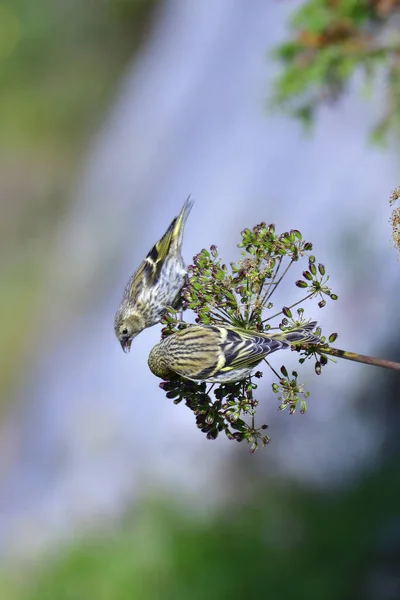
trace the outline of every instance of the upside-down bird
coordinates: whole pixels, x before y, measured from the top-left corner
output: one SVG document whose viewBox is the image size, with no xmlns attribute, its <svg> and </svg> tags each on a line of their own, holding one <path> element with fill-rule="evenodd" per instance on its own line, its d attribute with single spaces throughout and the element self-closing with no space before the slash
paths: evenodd
<svg viewBox="0 0 400 600">
<path fill-rule="evenodd" d="M 304 325 L 298 326 L 290 331 L 282 331 L 275 333 L 263 333 L 227 326 L 219 326 L 192 325 L 176 332 L 165 338 L 153 347 L 149 355 L 148 362 L 150 369 L 154 375 L 167 380 L 176 375 L 190 380 L 224 384 L 239 381 L 250 375 L 252 371 L 267 355 L 279 350 L 298 345 L 315 345 L 320 343 L 320 338 L 311 332 L 316 328 L 317 322 L 313 321 Z"/>
<path fill-rule="evenodd" d="M 124 352 L 129 352 L 132 341 L 142 330 L 159 322 L 167 308 L 179 308 L 181 290 L 185 282 L 187 273 L 181 253 L 185 223 L 193 205 L 193 201 L 188 197 L 180 213 L 171 223 L 165 234 L 153 247 L 129 281 L 124 291 L 121 303 L 116 313 L 114 326 L 116 335 Z"/>
</svg>

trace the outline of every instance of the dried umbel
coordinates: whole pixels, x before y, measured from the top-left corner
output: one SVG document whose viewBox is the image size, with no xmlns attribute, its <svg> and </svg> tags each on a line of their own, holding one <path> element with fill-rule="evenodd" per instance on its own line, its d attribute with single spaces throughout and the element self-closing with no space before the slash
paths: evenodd
<svg viewBox="0 0 400 600">
<path fill-rule="evenodd" d="M 392 234 L 393 244 L 396 249 L 400 252 L 400 207 L 398 207 L 393 209 L 393 211 L 390 220 L 392 228 Z M 391 206 L 400 198 L 400 187 L 397 187 L 392 193 L 389 200 Z"/>
<path fill-rule="evenodd" d="M 329 343 L 316 323 L 305 317 L 303 303 L 312 299 L 316 310 L 324 308 L 329 300 L 338 299 L 328 286 L 329 278 L 324 267 L 312 254 L 312 243 L 303 240 L 302 234 L 297 230 L 277 234 L 274 226 L 261 223 L 253 228 L 242 231 L 239 246 L 242 257 L 238 262 L 227 265 L 222 262 L 216 246 L 201 251 L 188 269 L 188 280 L 182 292 L 183 307 L 195 313 L 195 326 L 176 319 L 173 310 L 164 317 L 163 340 L 150 352 L 149 363 L 154 372 L 165 379 L 161 386 L 175 403 L 184 401 L 195 414 L 197 426 L 212 440 L 223 430 L 229 439 L 249 442 L 253 453 L 261 442 L 264 446 L 269 440 L 265 433 L 266 425 L 256 426 L 255 419 L 258 402 L 253 395 L 258 385 L 254 382 L 264 374 L 253 369 L 266 365 L 273 373 L 272 391 L 278 396 L 279 408 L 294 413 L 300 402 L 300 412 L 305 413 L 308 394 L 295 371 L 290 372 L 283 365 L 278 373 L 266 360 L 271 351 L 290 347 L 297 352 L 300 364 L 307 359 L 315 359 L 315 370 L 318 375 L 329 360 L 324 350 L 329 350 Z M 289 277 L 293 273 L 293 293 L 296 300 L 280 308 L 274 307 L 275 293 L 285 277 Z M 337 334 L 332 334 L 329 339 L 334 340 Z"/>
</svg>

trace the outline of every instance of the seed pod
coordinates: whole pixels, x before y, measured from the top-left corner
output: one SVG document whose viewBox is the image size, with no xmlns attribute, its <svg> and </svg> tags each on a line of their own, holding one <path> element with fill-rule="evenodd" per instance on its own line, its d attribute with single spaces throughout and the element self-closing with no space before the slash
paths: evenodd
<svg viewBox="0 0 400 600">
<path fill-rule="evenodd" d="M 282 310 L 283 313 L 286 317 L 291 318 L 292 318 L 292 314 L 291 310 L 287 307 L 283 307 Z"/>
<path fill-rule="evenodd" d="M 218 430 L 217 428 L 213 428 L 210 432 L 207 433 L 207 439 L 211 440 L 215 440 L 217 438 L 218 434 Z"/>
<path fill-rule="evenodd" d="M 296 281 L 295 285 L 300 288 L 307 288 L 308 286 L 308 285 L 305 281 L 301 280 L 297 280 L 299 281 Z"/>
<path fill-rule="evenodd" d="M 206 416 L 205 420 L 206 424 L 210 424 L 209 425 L 214 423 L 214 416 L 212 412 L 209 412 Z"/>
</svg>

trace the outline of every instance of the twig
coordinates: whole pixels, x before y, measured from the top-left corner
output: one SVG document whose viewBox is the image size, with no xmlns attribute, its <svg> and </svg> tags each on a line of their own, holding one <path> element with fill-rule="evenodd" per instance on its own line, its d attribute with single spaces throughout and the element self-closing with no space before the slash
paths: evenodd
<svg viewBox="0 0 400 600">
<path fill-rule="evenodd" d="M 295 260 L 291 259 L 278 281 L 275 283 L 271 282 L 271 283 L 263 299 L 263 303 L 264 305 L 266 301 L 270 299 L 272 295 L 275 291 L 280 283 L 283 279 L 287 273 L 289 269 L 294 262 L 294 261 Z M 270 291 L 270 287 L 271 289 L 274 284 L 274 288 Z"/>
<path fill-rule="evenodd" d="M 306 300 L 310 298 L 316 294 L 313 292 L 312 292 L 300 300 L 289 306 L 288 308 L 291 309 L 300 304 Z M 280 314 L 284 314 L 283 313 L 282 309 L 281 311 L 263 320 L 262 323 L 264 323 L 280 315 Z"/>
<path fill-rule="evenodd" d="M 266 363 L 276 376 L 279 379 L 277 380 L 281 380 L 282 378 L 282 377 L 272 366 L 265 357 L 264 360 L 265 364 Z"/>
<path fill-rule="evenodd" d="M 364 355 L 335 348 L 329 347 L 323 347 L 315 351 L 319 354 L 325 354 L 330 355 L 335 357 L 366 364 L 390 369 L 400 371 L 400 363 L 396 362 Z"/>
<path fill-rule="evenodd" d="M 272 278 L 268 285 L 268 286 L 263 298 L 261 300 L 261 304 L 264 305 L 266 301 L 267 297 L 272 285 L 273 285 L 277 276 L 282 263 L 283 257 L 279 256 L 277 260 L 279 260 L 279 261 L 276 267 L 274 267 L 275 270 Z M 261 289 L 260 291 L 260 296 L 261 294 Z"/>
</svg>

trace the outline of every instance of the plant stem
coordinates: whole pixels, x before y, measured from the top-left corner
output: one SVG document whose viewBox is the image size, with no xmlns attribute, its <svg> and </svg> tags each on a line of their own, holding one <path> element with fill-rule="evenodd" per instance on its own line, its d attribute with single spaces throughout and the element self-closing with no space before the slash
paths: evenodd
<svg viewBox="0 0 400 600">
<path fill-rule="evenodd" d="M 266 301 L 270 299 L 272 295 L 275 291 L 280 283 L 283 279 L 287 273 L 294 261 L 292 258 L 291 260 L 287 266 L 279 279 L 276 283 L 271 282 L 271 283 L 263 300 L 264 305 Z M 272 284 L 275 287 L 269 292 L 270 288 L 272 288 Z"/>
<path fill-rule="evenodd" d="M 400 371 L 400 363 L 396 362 L 364 355 L 330 347 L 322 347 L 317 350 L 317 354 L 325 354 L 330 355 L 335 357 L 366 364 L 390 369 Z"/>
<path fill-rule="evenodd" d="M 250 307 L 252 304 L 252 298 L 253 294 L 252 283 L 250 289 L 249 288 L 249 279 L 247 278 L 246 282 L 247 300 L 245 306 L 244 315 L 244 319 L 246 323 L 249 322 Z"/>
<path fill-rule="evenodd" d="M 272 285 L 274 285 L 275 280 L 277 276 L 282 263 L 283 258 L 284 257 L 280 256 L 277 259 L 278 263 L 276 267 L 274 267 L 275 271 L 271 281 L 269 283 L 266 291 L 263 298 L 262 297 L 261 304 L 263 305 L 265 304 L 267 297 Z M 261 295 L 261 290 L 260 293 Z"/>
<path fill-rule="evenodd" d="M 222 315 L 210 309 L 208 312 L 209 312 L 209 314 L 213 316 L 221 322 L 225 322 L 225 320 L 224 315 Z M 218 309 L 216 310 L 220 310 L 222 309 Z"/>
<path fill-rule="evenodd" d="M 291 305 L 287 308 L 291 309 L 300 304 L 306 300 L 310 298 L 314 295 L 314 292 L 313 292 L 309 294 L 302 299 Z M 274 315 L 263 320 L 262 323 L 264 323 L 282 314 L 282 310 Z"/>
<path fill-rule="evenodd" d="M 282 378 L 282 377 L 272 366 L 265 357 L 264 360 L 265 364 L 266 363 L 276 376 L 279 379 L 277 380 L 281 380 Z"/>
</svg>

